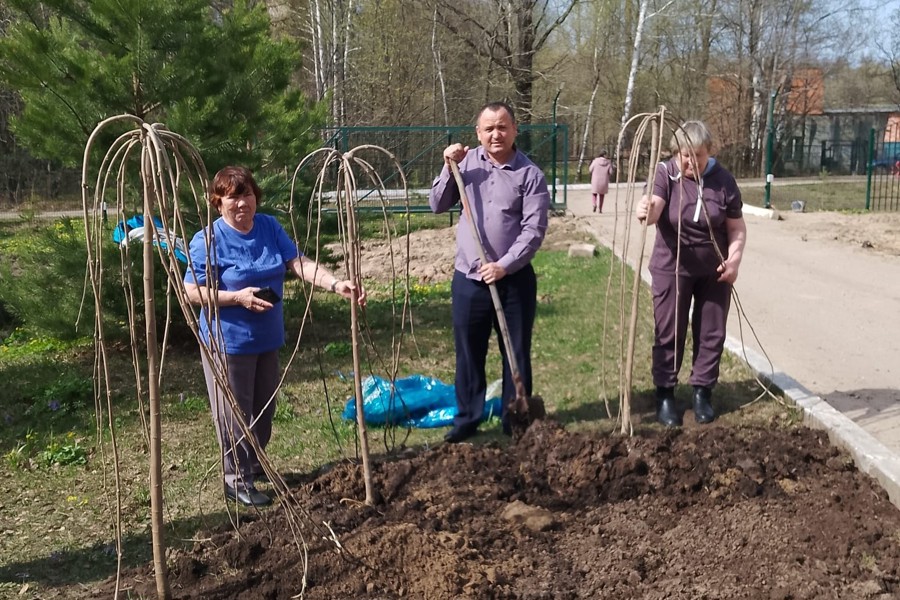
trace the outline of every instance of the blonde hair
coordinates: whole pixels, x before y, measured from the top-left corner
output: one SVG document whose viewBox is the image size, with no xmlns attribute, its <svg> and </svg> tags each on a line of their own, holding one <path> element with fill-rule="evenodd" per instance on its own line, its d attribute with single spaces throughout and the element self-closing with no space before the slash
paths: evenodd
<svg viewBox="0 0 900 600">
<path fill-rule="evenodd" d="M 706 125 L 701 121 L 686 121 L 681 126 L 673 135 L 670 142 L 670 151 L 674 154 L 678 153 L 683 149 L 689 148 L 695 150 L 705 146 L 708 151 L 712 149 L 712 136 Z"/>
</svg>

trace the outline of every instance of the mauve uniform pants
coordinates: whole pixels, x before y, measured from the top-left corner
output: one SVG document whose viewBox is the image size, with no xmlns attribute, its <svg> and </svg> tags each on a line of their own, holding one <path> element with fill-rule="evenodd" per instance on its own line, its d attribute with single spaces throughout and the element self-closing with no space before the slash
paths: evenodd
<svg viewBox="0 0 900 600">
<path fill-rule="evenodd" d="M 726 325 L 731 297 L 731 284 L 717 281 L 718 275 L 696 276 L 667 274 L 653 272 L 651 289 L 653 294 L 655 327 L 655 341 L 652 352 L 652 373 L 654 384 L 661 387 L 675 387 L 682 362 L 692 297 L 694 309 L 690 318 L 692 326 L 693 346 L 692 368 L 689 381 L 690 385 L 713 387 L 719 378 L 720 362 L 726 336 Z M 676 308 L 676 284 L 678 291 L 678 299 Z"/>
<path fill-rule="evenodd" d="M 245 355 L 225 355 L 228 383 L 248 425 L 252 423 L 251 430 L 260 448 L 264 449 L 271 438 L 273 417 L 275 412 L 275 400 L 270 401 L 279 381 L 279 363 L 278 350 L 264 353 Z M 216 383 L 213 369 L 202 351 L 201 356 L 216 431 L 223 457 L 224 483 L 234 488 L 242 488 L 253 484 L 255 474 L 261 470 L 256 453 L 247 440 L 243 438 L 242 432 L 223 390 Z"/>
<path fill-rule="evenodd" d="M 486 385 L 485 363 L 492 330 L 500 332 L 488 284 L 469 279 L 457 269 L 452 280 L 452 315 L 456 352 L 455 388 L 458 410 L 453 424 L 458 427 L 476 426 L 482 418 L 485 402 Z M 531 354 L 531 341 L 536 309 L 536 276 L 530 263 L 520 270 L 499 280 L 496 285 L 507 322 L 511 342 L 527 395 L 532 393 Z M 499 345 L 503 360 L 503 411 L 505 416 L 507 402 L 515 396 L 515 388 L 506 356 L 507 350 L 501 340 Z"/>
</svg>

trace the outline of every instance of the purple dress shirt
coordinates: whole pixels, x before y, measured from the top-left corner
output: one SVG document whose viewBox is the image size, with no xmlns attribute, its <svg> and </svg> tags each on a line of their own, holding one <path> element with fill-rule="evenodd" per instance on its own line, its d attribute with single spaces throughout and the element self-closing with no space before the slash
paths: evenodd
<svg viewBox="0 0 900 600">
<path fill-rule="evenodd" d="M 543 172 L 524 154 L 516 150 L 507 164 L 495 165 L 480 146 L 469 151 L 459 165 L 472 215 L 462 213 L 457 232 L 457 247 L 455 269 L 465 274 L 470 279 L 481 280 L 478 270 L 481 265 L 478 249 L 471 233 L 471 226 L 465 220 L 473 218 L 480 236 L 488 262 L 498 262 L 510 275 L 530 263 L 542 243 L 548 225 L 549 193 Z M 459 188 L 446 164 L 433 184 L 429 198 L 430 206 L 434 213 L 446 212 L 460 201 Z"/>
</svg>

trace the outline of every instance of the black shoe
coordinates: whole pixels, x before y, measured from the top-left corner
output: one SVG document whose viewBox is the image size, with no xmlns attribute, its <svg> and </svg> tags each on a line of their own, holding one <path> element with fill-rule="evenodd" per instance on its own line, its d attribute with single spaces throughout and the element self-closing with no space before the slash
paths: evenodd
<svg viewBox="0 0 900 600">
<path fill-rule="evenodd" d="M 270 505 L 272 501 L 270 497 L 260 492 L 253 486 L 240 489 L 236 489 L 226 484 L 224 490 L 226 499 L 236 501 L 245 506 L 253 506 L 262 507 Z"/>
<path fill-rule="evenodd" d="M 673 388 L 657 387 L 657 421 L 667 427 L 679 427 L 683 423 L 681 414 L 678 410 Z"/>
<path fill-rule="evenodd" d="M 708 387 L 704 386 L 694 386 L 693 401 L 693 409 L 696 422 L 700 424 L 706 424 L 715 420 L 715 413 L 711 403 L 712 390 Z"/>
<path fill-rule="evenodd" d="M 444 437 L 445 442 L 453 444 L 460 443 L 468 439 L 477 433 L 477 426 L 465 425 L 463 426 L 454 426 Z"/>
</svg>

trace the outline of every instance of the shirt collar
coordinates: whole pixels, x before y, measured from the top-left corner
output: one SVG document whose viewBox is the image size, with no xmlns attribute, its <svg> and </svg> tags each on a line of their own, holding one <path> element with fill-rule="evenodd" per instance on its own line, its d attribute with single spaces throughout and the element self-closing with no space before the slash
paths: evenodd
<svg viewBox="0 0 900 600">
<path fill-rule="evenodd" d="M 515 145 L 512 148 L 513 151 L 508 161 L 502 164 L 497 164 L 491 161 L 483 147 L 479 145 L 477 148 L 478 155 L 477 156 L 491 165 L 503 169 L 513 169 L 519 159 L 520 153 Z"/>
</svg>

